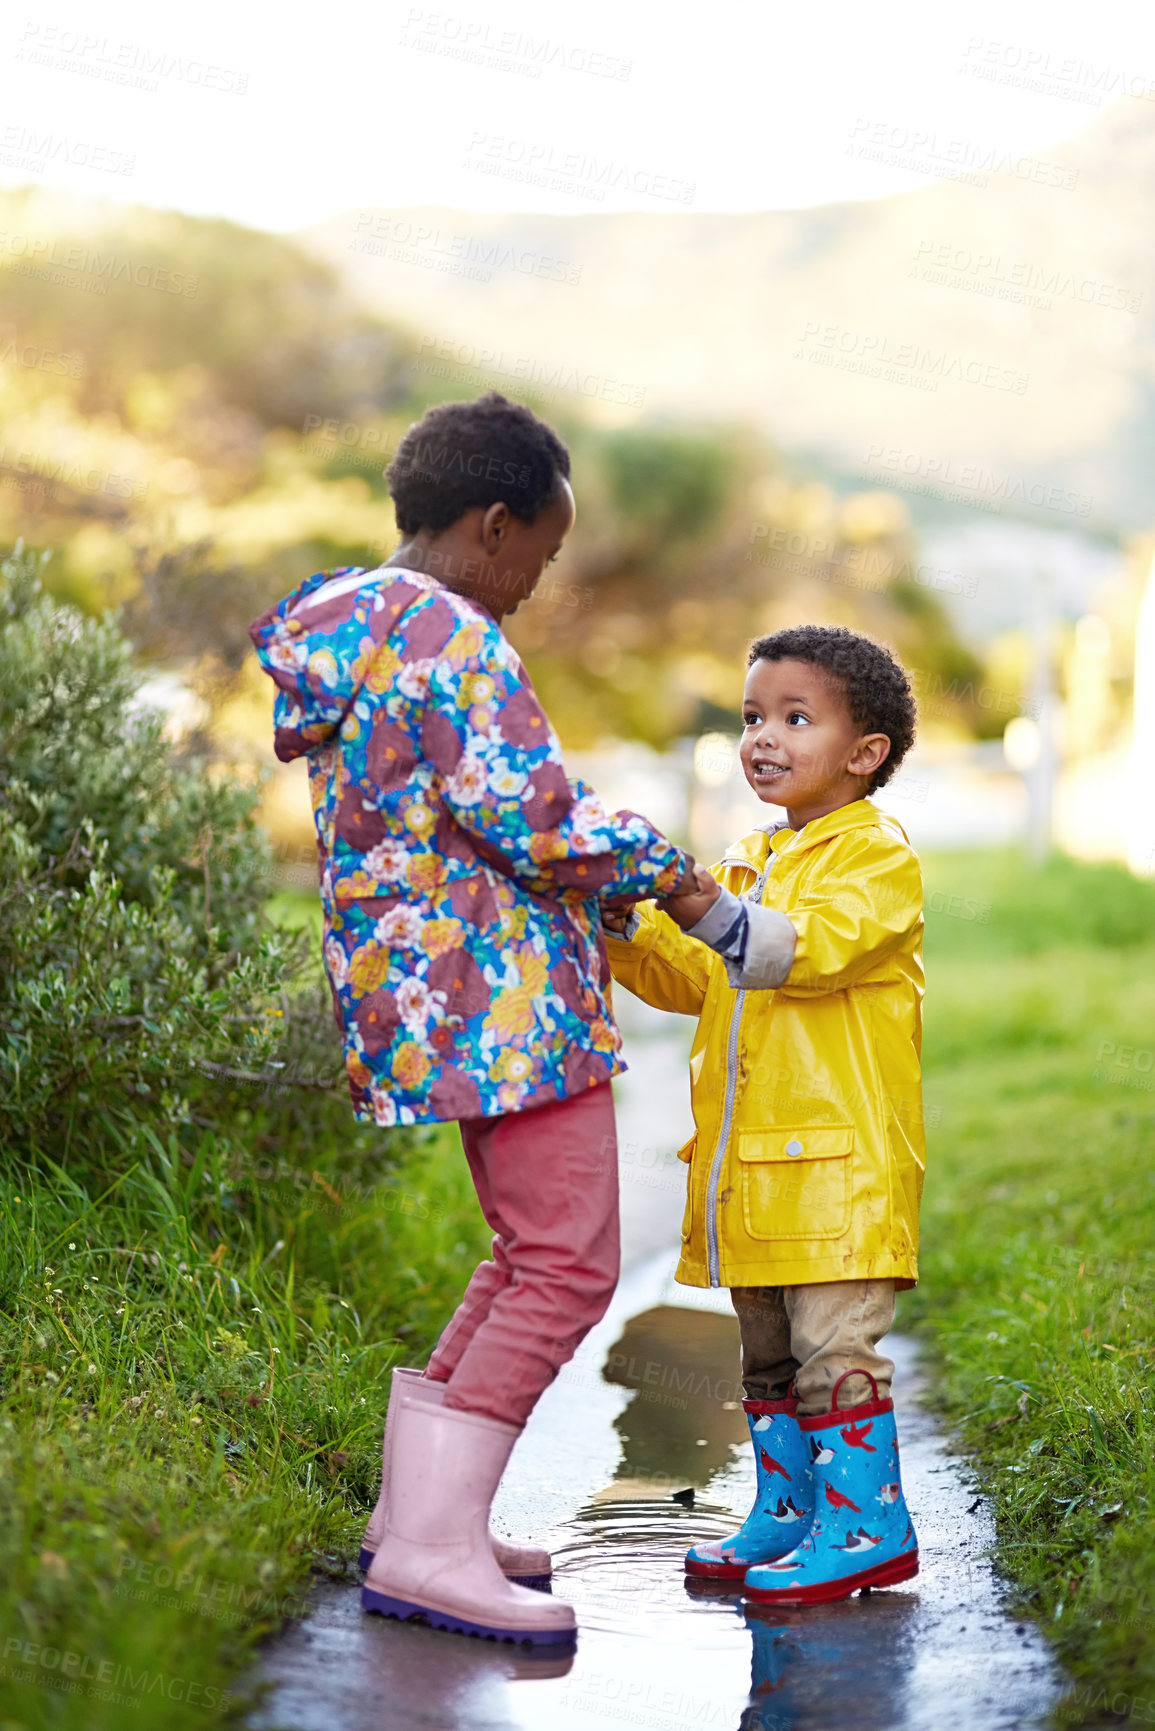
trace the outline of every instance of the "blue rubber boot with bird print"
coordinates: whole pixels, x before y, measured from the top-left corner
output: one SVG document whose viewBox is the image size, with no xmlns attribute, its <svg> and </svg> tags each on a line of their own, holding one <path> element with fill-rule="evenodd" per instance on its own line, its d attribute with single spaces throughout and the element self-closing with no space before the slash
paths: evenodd
<svg viewBox="0 0 1155 1731">
<path fill-rule="evenodd" d="M 839 1378 L 832 1393 L 832 1412 L 799 1420 L 799 1427 L 811 1454 L 815 1485 L 814 1515 L 807 1534 L 791 1553 L 747 1570 L 744 1596 L 755 1603 L 782 1605 L 822 1604 L 845 1598 L 864 1588 L 890 1586 L 915 1576 L 919 1570 L 917 1541 L 902 1491 L 893 1401 L 877 1399 L 877 1385 L 867 1372 L 859 1372 L 873 1384 L 874 1400 L 840 1412 L 837 1407 L 838 1391 L 846 1376 Z"/>
<path fill-rule="evenodd" d="M 721 1540 L 694 1545 L 685 1556 L 686 1574 L 718 1580 L 742 1581 L 751 1565 L 781 1557 L 792 1550 L 811 1519 L 815 1499 L 809 1448 L 801 1432 L 796 1414 L 797 1401 L 793 1398 L 770 1402 L 743 1400 L 755 1456 L 757 1484 L 754 1506 L 737 1532 Z"/>
</svg>

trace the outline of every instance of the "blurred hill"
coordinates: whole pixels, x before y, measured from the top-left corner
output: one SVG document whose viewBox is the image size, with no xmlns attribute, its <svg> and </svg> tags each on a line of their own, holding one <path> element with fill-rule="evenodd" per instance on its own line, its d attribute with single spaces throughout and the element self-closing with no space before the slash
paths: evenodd
<svg viewBox="0 0 1155 1731">
<path fill-rule="evenodd" d="M 411 348 L 404 332 L 356 306 L 334 270 L 286 240 L 229 223 L 26 190 L 0 195 L 0 531 L 59 551 L 50 574 L 55 589 L 90 608 L 131 598 L 159 552 L 213 547 L 212 561 L 199 557 L 201 589 L 213 560 L 242 605 L 277 592 L 287 577 L 336 562 L 351 540 L 362 547 L 383 533 L 380 471 L 329 478 L 317 455 L 301 449 L 300 428 L 330 417 L 385 416 L 410 395 L 404 365 Z"/>
<path fill-rule="evenodd" d="M 800 620 L 846 623 L 891 642 L 913 674 L 928 733 L 995 738 L 1021 701 L 1025 663 L 1011 606 L 993 634 L 976 629 L 988 600 L 1006 586 L 1001 548 L 991 582 L 944 556 L 929 561 L 895 487 L 793 460 L 765 431 L 791 427 L 782 399 L 726 407 L 775 349 L 716 310 L 745 286 L 707 259 L 675 268 L 674 237 L 709 233 L 723 259 L 775 225 L 792 234 L 794 285 L 878 215 L 865 207 L 796 217 L 676 219 L 653 230 L 663 284 L 646 263 L 651 219 L 529 219 L 545 252 L 494 253 L 489 265 L 438 252 L 490 281 L 456 277 L 453 294 L 479 323 L 509 317 L 525 293 L 518 347 L 460 359 L 451 313 L 436 306 L 432 289 L 450 274 L 408 263 L 371 308 L 354 278 L 300 242 L 216 220 L 54 196 L 37 189 L 0 197 L 0 539 L 54 550 L 49 585 L 93 613 L 117 604 L 134 641 L 169 683 L 157 681 L 213 753 L 268 763 L 268 694 L 251 661 L 247 622 L 311 571 L 343 565 L 377 566 L 398 543 L 383 471 L 406 428 L 430 402 L 470 396 L 495 383 L 547 414 L 570 445 L 579 515 L 561 559 L 510 626 L 568 748 L 632 738 L 662 751 L 676 739 L 734 725 L 749 637 Z M 618 300 L 641 297 L 635 355 L 622 348 L 619 372 L 578 367 L 582 318 L 595 319 L 613 266 Z M 619 249 L 610 259 L 579 264 L 573 245 L 595 220 Z M 805 377 L 855 404 L 862 379 L 803 364 Z M 622 343 L 627 322 L 606 288 L 605 343 Z M 775 293 L 776 254 L 763 256 L 762 283 Z M 978 392 L 995 427 L 1004 398 Z M 714 356 L 714 391 L 691 388 Z"/>
<path fill-rule="evenodd" d="M 302 243 L 337 266 L 368 304 L 408 320 L 418 337 L 413 376 L 445 379 L 465 393 L 482 371 L 530 381 L 611 420 L 666 414 L 745 419 L 768 431 L 786 448 L 818 452 L 845 480 L 900 485 L 939 499 L 1069 527 L 1116 530 L 1147 525 L 1155 513 L 1151 465 L 1155 307 L 1155 107 L 1126 98 L 1062 147 L 1017 162 L 946 138 L 915 142 L 867 127 L 846 147 L 944 175 L 935 184 L 899 197 L 804 210 L 750 214 L 476 215 L 447 210 L 350 211 L 300 235 Z"/>
</svg>

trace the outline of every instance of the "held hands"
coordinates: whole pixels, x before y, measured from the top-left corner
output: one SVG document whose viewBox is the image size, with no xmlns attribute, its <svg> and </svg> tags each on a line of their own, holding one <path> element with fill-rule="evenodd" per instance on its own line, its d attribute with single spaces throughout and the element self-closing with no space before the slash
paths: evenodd
<svg viewBox="0 0 1155 1731">
<path fill-rule="evenodd" d="M 630 914 L 635 904 L 634 901 L 622 898 L 616 898 L 611 901 L 601 901 L 600 906 L 600 913 L 602 924 L 605 928 L 619 936 L 624 936 Z"/>
<path fill-rule="evenodd" d="M 630 915 L 637 902 L 648 898 L 632 896 L 611 896 L 600 901 L 600 914 L 603 927 L 618 935 L 624 935 Z M 671 899 L 688 897 L 697 898 L 700 892 L 699 873 L 703 870 L 695 864 L 690 856 L 686 855 L 686 870 L 669 897 L 660 899 L 659 904 L 668 910 Z M 717 893 L 715 886 L 711 901 Z M 690 924 L 696 923 L 692 918 Z"/>
<path fill-rule="evenodd" d="M 687 930 L 699 921 L 718 898 L 720 886 L 704 866 L 694 865 L 693 870 L 693 882 L 684 879 L 670 895 L 660 900 L 659 904 L 682 930 Z"/>
</svg>

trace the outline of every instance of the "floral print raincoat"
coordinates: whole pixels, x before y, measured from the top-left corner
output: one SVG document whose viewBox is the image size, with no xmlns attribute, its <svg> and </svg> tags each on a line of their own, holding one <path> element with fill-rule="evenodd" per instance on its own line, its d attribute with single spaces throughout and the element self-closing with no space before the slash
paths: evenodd
<svg viewBox="0 0 1155 1731">
<path fill-rule="evenodd" d="M 626 812 L 607 817 L 595 793 L 565 776 L 558 742 L 515 651 L 486 612 L 426 575 L 388 566 L 371 572 L 350 568 L 314 576 L 250 627 L 260 661 L 275 683 L 275 750 L 281 761 L 307 755 L 325 921 L 324 953 L 356 1114 L 389 1126 L 495 1115 L 541 1105 L 599 1084 L 624 1068 L 607 996 L 609 975 L 598 912 L 598 894 L 660 895 L 682 876 L 686 858 L 644 819 Z"/>
</svg>

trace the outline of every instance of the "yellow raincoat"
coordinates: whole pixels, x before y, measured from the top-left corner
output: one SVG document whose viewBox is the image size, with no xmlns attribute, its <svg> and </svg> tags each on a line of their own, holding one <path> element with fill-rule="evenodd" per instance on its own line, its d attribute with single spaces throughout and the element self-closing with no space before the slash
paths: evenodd
<svg viewBox="0 0 1155 1731">
<path fill-rule="evenodd" d="M 722 956 L 688 936 L 651 902 L 639 906 L 640 927 L 630 941 L 606 933 L 613 978 L 652 1006 L 699 1017 L 690 1063 L 695 1134 L 679 1154 L 690 1165 L 678 1281 L 699 1286 L 779 1286 L 864 1278 L 894 1278 L 899 1288 L 914 1285 L 924 1153 L 920 1068 L 923 916 L 920 863 L 899 823 L 862 799 L 795 830 L 754 831 L 730 849 L 712 875 L 746 900 L 761 882 L 760 905 L 784 912 L 798 934 L 793 964 L 778 989 L 735 989 Z"/>
</svg>

